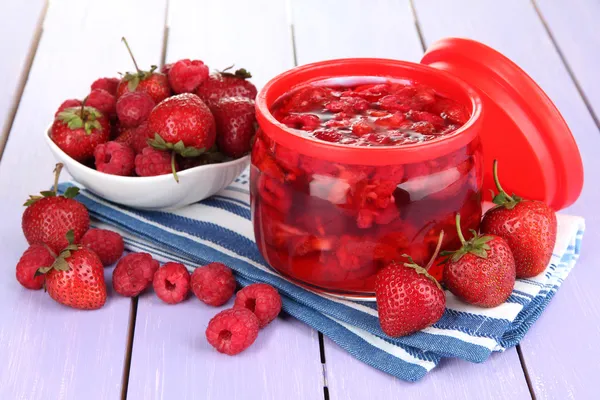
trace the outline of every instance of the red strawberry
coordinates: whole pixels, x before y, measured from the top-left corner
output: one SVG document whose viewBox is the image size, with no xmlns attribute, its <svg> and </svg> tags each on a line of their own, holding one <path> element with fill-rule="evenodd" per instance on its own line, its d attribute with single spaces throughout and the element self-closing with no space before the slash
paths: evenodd
<svg viewBox="0 0 600 400">
<path fill-rule="evenodd" d="M 252 83 L 247 80 L 252 77 L 250 73 L 244 69 L 237 69 L 234 73 L 226 72 L 228 68 L 226 70 L 209 75 L 207 80 L 197 88 L 196 94 L 210 107 L 224 97 L 235 97 L 239 96 L 248 98 L 254 100 L 257 94 L 257 89 Z"/>
<path fill-rule="evenodd" d="M 92 157 L 96 146 L 109 140 L 110 132 L 110 125 L 109 121 L 103 114 L 93 107 L 85 107 L 85 100 L 81 107 L 77 108 L 68 108 L 58 114 L 51 128 L 50 136 L 54 143 L 73 159 L 80 162 L 86 161 Z"/>
<path fill-rule="evenodd" d="M 79 309 L 90 310 L 101 308 L 106 302 L 107 294 L 104 276 L 104 270 L 101 260 L 92 250 L 73 243 L 74 236 L 71 230 L 66 236 L 69 244 L 59 255 L 51 266 L 39 268 L 38 273 L 46 273 L 46 289 L 51 297 L 56 301 L 64 305 Z"/>
<path fill-rule="evenodd" d="M 157 104 L 171 95 L 171 90 L 169 85 L 167 76 L 165 74 L 154 72 L 157 68 L 156 66 L 151 66 L 151 70 L 147 71 L 140 70 L 125 38 L 122 38 L 123 43 L 124 42 L 136 68 L 136 72 L 128 72 L 124 75 L 119 84 L 117 89 L 116 98 L 118 99 L 124 94 L 128 92 L 134 92 L 139 91 L 146 92 L 153 100 Z"/>
<path fill-rule="evenodd" d="M 208 107 L 199 97 L 193 94 L 185 93 L 169 98 L 157 105 L 152 111 L 148 119 L 149 129 L 154 135 L 154 139 L 150 140 L 150 145 L 159 150 L 171 151 L 173 159 L 176 153 L 184 157 L 196 157 L 214 145 L 216 137 L 215 121 Z M 174 177 L 178 180 L 175 169 L 172 170 Z"/>
<path fill-rule="evenodd" d="M 63 164 L 57 164 L 55 171 L 55 180 L 54 191 L 46 191 L 39 193 L 42 195 L 31 196 L 24 205 L 28 207 L 22 215 L 22 230 L 29 244 L 45 244 L 58 254 L 68 243 L 64 237 L 69 230 L 74 230 L 74 240 L 78 242 L 89 228 L 89 215 L 85 206 L 73 199 L 79 192 L 78 187 L 71 187 L 65 191 L 63 196 L 57 196 L 57 184 L 59 175 Z"/>
<path fill-rule="evenodd" d="M 448 261 L 443 273 L 444 282 L 448 289 L 455 295 L 468 303 L 483 307 L 495 307 L 505 302 L 512 292 L 514 287 L 516 274 L 514 258 L 508 245 L 501 237 L 493 235 L 482 236 L 472 230 L 473 238 L 468 241 L 465 240 L 460 227 L 460 215 L 456 214 L 456 221 L 457 231 L 462 247 L 455 251 L 442 253 L 449 256 Z"/>
<path fill-rule="evenodd" d="M 220 151 L 229 156 L 234 158 L 238 158 L 249 152 L 251 148 L 251 141 L 256 131 L 256 121 L 254 104 L 253 100 L 243 97 L 226 97 L 218 101 L 212 108 L 218 134 L 217 141 Z"/>
<path fill-rule="evenodd" d="M 53 264 L 55 257 L 47 246 L 39 244 L 32 245 L 24 252 L 16 266 L 16 277 L 20 284 L 26 288 L 36 290 L 43 288 L 44 279 L 43 275 L 36 274 L 36 271 L 41 267 L 47 267 Z"/>
<path fill-rule="evenodd" d="M 483 233 L 496 235 L 502 237 L 508 244 L 513 254 L 516 268 L 516 274 L 518 278 L 528 278 L 541 274 L 546 268 L 550 261 L 556 240 L 557 228 L 557 220 L 554 211 L 544 203 L 540 201 L 525 200 L 515 195 L 509 196 L 502 188 L 498 180 L 497 167 L 497 161 L 494 161 L 494 177 L 499 193 L 493 200 L 498 206 L 487 211 L 483 218 L 481 228 Z"/>
<path fill-rule="evenodd" d="M 208 78 L 209 72 L 208 66 L 205 65 L 202 61 L 196 60 L 183 59 L 176 62 L 168 67 L 168 77 L 169 83 L 173 91 L 178 94 L 183 93 L 194 93 L 199 86 Z"/>
</svg>

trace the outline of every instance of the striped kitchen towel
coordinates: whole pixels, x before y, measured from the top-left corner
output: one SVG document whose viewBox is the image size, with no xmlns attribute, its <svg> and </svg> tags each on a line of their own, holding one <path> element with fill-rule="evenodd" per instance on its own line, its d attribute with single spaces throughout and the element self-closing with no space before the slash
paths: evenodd
<svg viewBox="0 0 600 400">
<path fill-rule="evenodd" d="M 375 302 L 346 300 L 306 290 L 280 276 L 267 266 L 255 245 L 249 205 L 248 174 L 244 173 L 234 183 L 217 195 L 176 211 L 143 211 L 115 205 L 85 190 L 77 197 L 100 223 L 122 233 L 128 250 L 149 252 L 159 259 L 179 261 L 192 268 L 215 261 L 225 263 L 236 271 L 236 277 L 241 286 L 256 282 L 266 282 L 277 288 L 282 296 L 284 311 L 323 333 L 355 357 L 365 363 L 404 380 L 417 381 L 436 366 L 442 357 L 456 357 L 473 362 L 483 362 L 495 351 L 502 351 L 518 343 L 541 314 L 578 259 L 584 227 L 583 218 L 563 215 L 558 215 L 558 237 L 551 262 L 544 273 L 535 278 L 518 280 L 511 296 L 503 305 L 488 310 L 464 304 L 447 291 L 447 309 L 442 318 L 434 325 L 422 331 L 403 338 L 389 338 L 381 331 Z M 59 190 L 64 191 L 71 183 L 62 183 Z"/>
</svg>

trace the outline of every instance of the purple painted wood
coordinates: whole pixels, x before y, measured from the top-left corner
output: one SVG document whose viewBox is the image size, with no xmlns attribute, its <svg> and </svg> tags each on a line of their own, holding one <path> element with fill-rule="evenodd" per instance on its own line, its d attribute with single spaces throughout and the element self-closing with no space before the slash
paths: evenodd
<svg viewBox="0 0 600 400">
<path fill-rule="evenodd" d="M 508 399 L 515 400 L 531 398 L 524 375 L 519 366 L 518 354 L 514 348 L 502 354 L 495 354 L 485 363 L 475 364 L 455 359 L 444 359 L 436 368 L 420 381 L 416 383 L 404 382 L 375 369 L 366 366 L 359 368 L 355 359 L 347 352 L 328 339 L 325 339 L 326 351 L 325 356 L 329 391 L 331 400 L 355 400 L 369 398 L 391 399 L 400 398 L 408 400 L 428 398 L 447 399 Z"/>
<path fill-rule="evenodd" d="M 299 64 L 334 57 L 359 57 L 374 56 L 418 61 L 423 52 L 415 25 L 409 1 L 376 1 L 374 10 L 368 11 L 360 1 L 334 1 L 323 2 L 302 0 L 295 2 L 293 10 L 297 55 Z M 529 393 L 521 366 L 514 350 L 495 357 L 488 363 L 481 365 L 470 365 L 465 362 L 448 361 L 421 382 L 411 385 L 391 377 L 359 362 L 327 339 L 325 345 L 327 375 L 329 392 L 332 399 L 392 398 L 409 396 L 407 398 L 434 397 L 461 398 L 490 397 L 497 392 L 499 398 L 529 398 Z M 514 383 L 502 389 L 490 390 L 491 384 L 498 386 L 498 380 L 509 379 Z M 315 10 L 324 8 L 325 16 L 316 16 Z M 332 19 L 343 8 L 344 18 Z M 382 40 L 382 38 L 396 38 L 392 40 Z M 368 29 L 364 27 L 378 27 Z"/>
<path fill-rule="evenodd" d="M 120 398 L 129 327 L 130 300 L 110 294 L 107 303 L 101 310 L 87 312 L 77 311 L 57 304 L 43 291 L 28 291 L 19 285 L 14 276 L 16 263 L 27 246 L 21 232 L 22 204 L 27 195 L 51 186 L 54 161 L 42 138 L 59 104 L 67 98 L 81 97 L 88 92 L 90 83 L 99 76 L 113 75 L 131 66 L 120 40 L 123 34 L 128 35 L 141 63 L 148 64 L 159 60 L 165 7 L 163 1 L 122 2 L 114 0 L 102 2 L 72 0 L 52 2 L 48 11 L 43 34 L 0 166 L 0 184 L 3 189 L 0 210 L 0 315 L 2 319 L 0 326 L 0 399 L 113 399 Z M 130 18 L 144 3 L 144 18 Z"/>
<path fill-rule="evenodd" d="M 139 298 L 128 394 L 129 398 L 246 399 L 315 399 L 323 397 L 323 379 L 317 332 L 292 318 L 278 319 L 260 333 L 256 343 L 242 354 L 232 357 L 217 353 L 206 341 L 204 334 L 208 321 L 220 310 L 201 303 L 195 297 L 174 307 L 163 304 L 152 293 Z M 213 69 L 221 69 L 235 63 L 237 67 L 245 67 L 253 73 L 253 80 L 259 87 L 276 74 L 294 66 L 291 36 L 285 3 L 277 0 L 249 1 L 237 0 L 225 2 L 178 1 L 169 3 L 169 40 L 167 48 L 167 63 L 183 58 L 195 58 L 203 60 Z"/>
<path fill-rule="evenodd" d="M 600 298 L 596 283 L 600 280 L 600 270 L 595 267 L 595 254 L 590 250 L 600 239 L 600 215 L 597 211 L 597 206 L 600 202 L 600 192 L 590 178 L 600 172 L 600 160 L 596 154 L 600 144 L 600 134 L 534 9 L 530 3 L 517 0 L 498 2 L 444 1 L 416 0 L 416 10 L 427 43 L 445 36 L 462 36 L 474 38 L 492 46 L 505 54 L 521 66 L 533 77 L 555 102 L 570 126 L 579 146 L 588 180 L 578 201 L 563 212 L 585 216 L 587 226 L 582 255 L 578 264 L 545 312 L 523 341 L 521 347 L 527 369 L 537 398 L 593 398 L 598 397 L 593 384 L 600 366 L 600 346 L 597 339 L 600 335 L 600 309 L 598 305 Z M 577 19 L 572 19 L 572 24 L 580 24 L 579 15 Z M 579 36 L 578 40 L 585 41 L 589 38 Z M 569 7 L 564 3 L 560 3 L 562 7 Z"/>
<path fill-rule="evenodd" d="M 600 69 L 600 36 L 597 29 L 600 12 L 600 2 L 593 0 L 571 0 L 566 4 L 553 0 L 537 0 L 536 4 L 543 18 L 549 27 L 553 36 L 588 100 L 595 112 L 596 116 L 600 116 L 600 80 L 597 73 Z"/>
</svg>

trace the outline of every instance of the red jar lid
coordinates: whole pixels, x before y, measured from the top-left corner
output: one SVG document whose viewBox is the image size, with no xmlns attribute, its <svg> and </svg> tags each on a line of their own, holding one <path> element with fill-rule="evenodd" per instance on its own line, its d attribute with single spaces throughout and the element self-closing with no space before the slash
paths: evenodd
<svg viewBox="0 0 600 400">
<path fill-rule="evenodd" d="M 484 194 L 490 198 L 490 189 L 495 189 L 492 177 L 492 160 L 497 159 L 499 163 L 499 176 L 505 190 L 525 198 L 543 200 L 556 210 L 567 207 L 578 198 L 583 186 L 583 165 L 577 145 L 567 124 L 554 104 L 539 86 L 519 67 L 500 53 L 478 42 L 466 39 L 448 38 L 432 43 L 420 63 L 451 73 L 462 79 L 479 91 L 483 104 L 483 128 L 480 134 L 484 156 Z"/>
</svg>

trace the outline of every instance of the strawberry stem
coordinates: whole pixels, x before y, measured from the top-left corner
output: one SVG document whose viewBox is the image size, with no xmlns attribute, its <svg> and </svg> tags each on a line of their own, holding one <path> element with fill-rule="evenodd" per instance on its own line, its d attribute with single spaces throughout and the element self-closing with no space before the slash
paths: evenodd
<svg viewBox="0 0 600 400">
<path fill-rule="evenodd" d="M 504 191 L 499 181 L 498 174 L 498 161 L 494 159 L 493 166 L 493 176 L 495 184 L 499 192 L 504 194 L 505 195 L 507 200 L 514 203 L 514 199 Z"/>
<path fill-rule="evenodd" d="M 122 37 L 122 43 L 123 41 L 131 58 L 138 73 L 140 73 L 141 72 L 131 50 L 125 37 Z"/>
<path fill-rule="evenodd" d="M 460 224 L 460 215 L 461 214 L 457 213 L 455 218 L 457 231 L 459 239 L 460 239 L 462 245 L 464 246 L 466 245 L 466 241 L 463 235 Z"/>
<path fill-rule="evenodd" d="M 436 248 L 431 258 L 427 264 L 424 268 L 427 272 L 433 264 L 438 255 L 440 251 L 444 236 L 444 231 L 442 230 L 441 229 L 440 233 L 436 247 Z"/>
<path fill-rule="evenodd" d="M 55 195 L 58 195 L 58 182 L 61 171 L 63 167 L 63 164 L 61 163 L 57 163 L 54 170 L 55 177 L 54 178 L 54 182 L 53 191 Z"/>
<path fill-rule="evenodd" d="M 85 109 L 85 105 L 88 99 L 88 96 L 86 96 L 82 101 L 81 107 L 80 110 L 80 116 L 83 122 L 84 121 L 85 123 L 84 115 Z"/>
<path fill-rule="evenodd" d="M 177 174 L 175 161 L 176 153 L 175 151 L 171 151 L 171 166 L 173 175 L 177 183 L 179 183 L 179 179 Z"/>
</svg>

